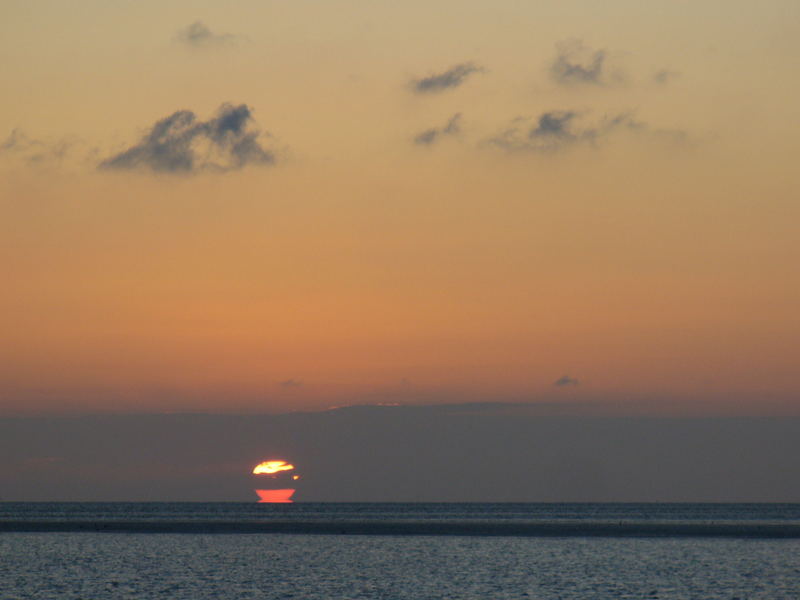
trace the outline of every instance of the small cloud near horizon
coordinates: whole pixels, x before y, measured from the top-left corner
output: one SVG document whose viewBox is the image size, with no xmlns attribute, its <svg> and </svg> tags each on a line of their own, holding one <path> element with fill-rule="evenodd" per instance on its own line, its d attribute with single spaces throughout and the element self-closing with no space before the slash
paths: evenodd
<svg viewBox="0 0 800 600">
<path fill-rule="evenodd" d="M 554 386 L 559 387 L 576 386 L 580 383 L 579 379 L 572 377 L 568 375 L 564 375 L 556 380 L 553 384 Z"/>
<path fill-rule="evenodd" d="M 290 389 L 302 387 L 303 382 L 292 378 L 285 380 L 277 383 L 282 389 Z"/>
<path fill-rule="evenodd" d="M 239 36 L 225 33 L 221 34 L 213 32 L 206 24 L 199 19 L 177 33 L 176 40 L 189 46 L 197 48 L 204 47 L 218 46 L 234 44 L 240 39 Z"/>
</svg>

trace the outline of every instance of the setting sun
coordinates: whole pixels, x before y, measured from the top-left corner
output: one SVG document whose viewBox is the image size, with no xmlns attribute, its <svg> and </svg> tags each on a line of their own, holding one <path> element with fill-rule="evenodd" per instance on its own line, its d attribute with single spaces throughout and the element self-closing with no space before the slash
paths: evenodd
<svg viewBox="0 0 800 600">
<path fill-rule="evenodd" d="M 270 490 L 255 490 L 259 497 L 258 503 L 292 503 L 294 502 L 290 499 L 295 492 L 295 489 L 285 488 L 284 489 Z"/>
<path fill-rule="evenodd" d="M 296 491 L 292 484 L 301 477 L 295 471 L 295 465 L 283 460 L 267 460 L 260 463 L 254 467 L 252 471 L 257 487 L 254 491 L 259 496 L 259 503 L 292 503 L 291 498 Z"/>
<path fill-rule="evenodd" d="M 272 461 L 264 461 L 257 465 L 253 470 L 253 474 L 273 474 L 284 471 L 294 470 L 295 466 L 284 461 L 280 460 L 274 460 Z"/>
</svg>

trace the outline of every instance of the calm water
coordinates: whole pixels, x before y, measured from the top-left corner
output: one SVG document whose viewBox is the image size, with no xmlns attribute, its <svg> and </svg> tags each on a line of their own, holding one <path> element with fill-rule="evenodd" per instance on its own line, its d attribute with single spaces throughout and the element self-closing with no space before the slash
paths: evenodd
<svg viewBox="0 0 800 600">
<path fill-rule="evenodd" d="M 187 598 L 293 598 L 304 599 L 371 598 L 544 598 L 741 598 L 800 598 L 800 539 L 759 539 L 691 537 L 525 537 L 333 535 L 237 534 L 42 533 L 10 532 L 0 534 L 0 598 Z M 465 505 L 318 504 L 279 506 L 223 504 L 18 504 L 0 504 L 0 521 L 23 520 L 212 520 L 243 521 L 283 519 L 330 521 L 406 520 L 440 522 L 450 520 L 500 521 L 719 522 L 762 522 L 796 524 L 800 518 L 799 505 L 675 505 L 541 504 Z"/>
</svg>

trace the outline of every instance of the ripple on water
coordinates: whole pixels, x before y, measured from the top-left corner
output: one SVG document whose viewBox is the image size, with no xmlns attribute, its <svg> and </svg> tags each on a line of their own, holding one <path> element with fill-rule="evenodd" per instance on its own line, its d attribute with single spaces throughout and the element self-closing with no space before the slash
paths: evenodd
<svg viewBox="0 0 800 600">
<path fill-rule="evenodd" d="M 203 600 L 207 598 L 296 598 L 300 599 L 371 598 L 401 599 L 610 598 L 797 599 L 800 595 L 800 540 L 568 538 L 381 537 L 297 535 L 170 535 L 67 533 L 7 533 L 0 536 L 0 598 L 161 598 Z"/>
</svg>

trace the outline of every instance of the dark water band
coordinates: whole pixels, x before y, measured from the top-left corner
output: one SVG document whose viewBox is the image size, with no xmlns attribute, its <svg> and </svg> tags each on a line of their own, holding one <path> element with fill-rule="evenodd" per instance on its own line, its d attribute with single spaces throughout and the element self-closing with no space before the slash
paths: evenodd
<svg viewBox="0 0 800 600">
<path fill-rule="evenodd" d="M 708 537 L 776 539 L 785 538 L 800 538 L 800 524 L 720 523 L 700 523 L 582 522 L 578 523 L 528 522 L 523 523 L 467 521 L 402 521 L 352 520 L 344 521 L 322 520 L 306 521 L 298 520 L 243 521 L 105 520 L 0 520 L 0 532 L 96 532 L 119 533 L 266 534 L 374 535 L 487 536 L 542 537 Z"/>
</svg>

